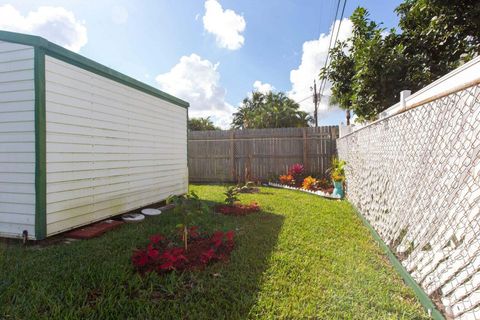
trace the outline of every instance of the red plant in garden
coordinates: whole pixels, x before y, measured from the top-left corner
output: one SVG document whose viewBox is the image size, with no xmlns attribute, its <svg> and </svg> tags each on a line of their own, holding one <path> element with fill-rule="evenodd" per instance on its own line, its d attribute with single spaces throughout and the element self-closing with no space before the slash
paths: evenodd
<svg viewBox="0 0 480 320">
<path fill-rule="evenodd" d="M 150 237 L 151 244 L 152 243 L 157 243 L 161 241 L 165 240 L 165 237 L 161 235 L 154 235 Z"/>
<path fill-rule="evenodd" d="M 216 212 L 221 213 L 225 215 L 241 216 L 250 214 L 256 212 L 260 211 L 260 206 L 255 202 L 250 203 L 252 204 L 245 205 L 237 203 L 233 205 L 219 205 L 215 207 Z"/>
<path fill-rule="evenodd" d="M 132 263 L 137 267 L 145 267 L 148 262 L 148 256 L 146 252 L 142 250 L 139 250 L 135 251 L 132 257 Z"/>
<path fill-rule="evenodd" d="M 234 237 L 234 233 L 231 229 L 229 232 L 228 230 L 225 234 L 225 238 L 226 236 L 227 241 L 233 241 Z"/>
<path fill-rule="evenodd" d="M 212 262 L 226 260 L 229 256 L 234 247 L 234 231 L 225 232 L 217 231 L 212 236 L 198 233 L 198 227 L 194 226 L 189 229 L 189 248 L 187 252 L 183 247 L 176 246 L 176 243 L 161 235 L 154 235 L 150 237 L 150 241 L 146 248 L 135 250 L 131 258 L 135 270 L 143 274 L 149 272 L 165 273 L 174 270 L 179 271 L 202 268 Z"/>
<path fill-rule="evenodd" d="M 293 175 L 294 177 L 299 175 L 303 174 L 304 170 L 304 166 L 302 164 L 298 163 L 292 165 L 289 171 L 289 174 Z"/>
<path fill-rule="evenodd" d="M 280 183 L 283 184 L 292 186 L 301 187 L 304 179 L 304 168 L 303 164 L 299 163 L 297 163 L 292 165 L 289 169 L 287 174 L 279 176 Z"/>
</svg>

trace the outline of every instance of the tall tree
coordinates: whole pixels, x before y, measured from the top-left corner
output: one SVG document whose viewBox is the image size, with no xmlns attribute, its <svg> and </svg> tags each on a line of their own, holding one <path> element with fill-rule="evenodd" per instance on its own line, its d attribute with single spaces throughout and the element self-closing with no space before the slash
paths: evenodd
<svg viewBox="0 0 480 320">
<path fill-rule="evenodd" d="M 299 110 L 299 104 L 289 98 L 282 92 L 270 92 L 265 94 L 257 91 L 254 91 L 251 96 L 244 99 L 238 111 L 233 115 L 232 128 L 240 129 L 263 128 L 305 127 L 312 121 L 311 116 L 306 112 Z"/>
<path fill-rule="evenodd" d="M 392 30 L 388 31 L 369 19 L 369 14 L 366 9 L 359 7 L 354 12 L 350 18 L 353 24 L 352 36 L 344 42 L 339 43 L 330 51 L 332 63 L 321 71 L 320 77 L 332 82 L 332 102 L 337 103 L 341 108 L 353 110 L 360 120 L 374 120 L 378 113 L 398 100 L 399 92 L 408 87 L 406 80 L 406 62 L 402 52 L 399 36 Z"/>
<path fill-rule="evenodd" d="M 200 117 L 198 118 L 192 118 L 188 120 L 188 129 L 192 131 L 199 131 L 216 130 L 220 130 L 220 128 L 216 127 L 211 120 L 209 116 L 205 118 Z"/>
<path fill-rule="evenodd" d="M 480 52 L 480 0 L 457 0 L 453 2 L 448 0 L 406 0 L 397 7 L 396 11 L 400 18 L 399 25 L 402 31 L 400 35 L 404 49 L 404 53 L 409 63 L 409 80 L 412 85 L 411 89 L 415 91 L 427 85 L 457 67 L 463 62 L 470 60 Z"/>
<path fill-rule="evenodd" d="M 357 8 L 352 15 L 353 31 L 352 36 L 344 42 L 338 43 L 331 51 L 331 64 L 322 70 L 319 76 L 332 82 L 332 103 L 338 104 L 341 108 L 353 110 L 360 120 L 374 120 L 381 111 L 398 101 L 400 91 L 407 89 L 416 91 L 457 67 L 463 61 L 469 60 L 480 51 L 480 2 L 472 0 L 458 0 L 453 6 L 450 0 L 405 0 L 396 10 L 400 18 L 400 34 L 393 29 L 388 31 L 368 18 L 368 11 L 363 8 Z"/>
</svg>

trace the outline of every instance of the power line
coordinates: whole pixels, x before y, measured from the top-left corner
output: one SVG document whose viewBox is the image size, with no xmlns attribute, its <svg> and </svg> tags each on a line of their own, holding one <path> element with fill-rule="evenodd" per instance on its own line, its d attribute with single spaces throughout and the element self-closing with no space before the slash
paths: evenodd
<svg viewBox="0 0 480 320">
<path fill-rule="evenodd" d="M 332 47 L 332 39 L 337 36 L 335 36 L 336 28 L 336 22 L 338 14 L 338 10 L 340 5 L 340 0 L 338 0 L 337 4 L 337 8 L 334 20 L 333 21 L 333 27 L 330 36 L 329 47 L 328 45 L 327 55 L 324 64 L 323 69 L 325 69 L 328 64 L 329 57 L 330 55 L 330 51 Z M 322 94 L 324 90 L 324 88 L 326 84 L 326 80 L 322 79 L 319 89 L 319 93 Z M 346 3 L 346 0 L 345 1 L 344 3 Z M 337 34 L 339 33 L 338 31 Z M 334 44 L 335 46 L 335 41 Z"/>
<path fill-rule="evenodd" d="M 343 18 L 345 10 L 347 0 L 345 0 L 343 6 L 342 10 L 339 24 L 336 36 L 334 43 L 334 47 L 338 39 L 339 35 L 339 34 L 343 20 Z"/>
<path fill-rule="evenodd" d="M 312 97 L 314 95 L 312 94 L 304 98 L 299 101 L 294 101 L 299 104 L 304 101 Z"/>
<path fill-rule="evenodd" d="M 339 6 L 340 6 L 340 1 L 342 0 L 338 0 L 337 3 L 337 5 L 335 15 L 333 22 L 333 29 L 331 34 L 330 35 L 329 44 L 327 54 L 327 59 L 326 58 L 324 68 L 326 67 L 327 60 L 328 60 L 328 56 L 329 54 L 332 41 L 335 31 L 335 23 L 337 19 Z"/>
<path fill-rule="evenodd" d="M 341 0 L 337 0 L 337 4 L 333 21 L 333 27 L 331 32 L 330 33 L 329 45 L 327 51 L 327 56 L 325 60 L 324 67 L 322 68 L 326 68 L 329 55 L 332 42 L 333 37 L 334 39 L 335 31 L 335 25 L 337 18 Z M 321 96 L 317 97 L 316 84 L 314 79 L 314 95 L 313 93 L 315 108 L 314 113 L 315 123 L 315 127 L 318 127 L 318 106 L 321 100 Z M 324 93 L 323 92 L 322 88 L 324 85 L 324 79 L 321 80 L 319 93 L 320 92 Z"/>
<path fill-rule="evenodd" d="M 335 36 L 335 40 L 333 44 L 335 47 L 336 42 L 337 42 L 340 31 L 341 26 L 344 14 L 347 1 L 348 0 L 344 0 L 340 19 L 339 24 L 336 35 Z M 322 82 L 320 88 L 319 95 L 319 104 L 320 104 L 326 85 L 326 79 L 322 79 Z M 331 51 L 330 44 L 329 45 L 329 46 L 326 59 L 325 61 L 324 68 L 327 66 L 330 55 L 330 49 Z M 336 19 L 335 17 L 334 25 L 334 29 L 332 34 L 331 37 L 332 38 L 335 32 L 335 25 Z M 338 5 L 341 1 L 339 0 Z"/>
</svg>

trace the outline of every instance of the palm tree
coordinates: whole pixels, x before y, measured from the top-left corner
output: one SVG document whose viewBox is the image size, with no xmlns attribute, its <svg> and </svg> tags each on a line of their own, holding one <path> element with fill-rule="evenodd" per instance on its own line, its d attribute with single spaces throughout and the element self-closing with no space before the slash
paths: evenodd
<svg viewBox="0 0 480 320">
<path fill-rule="evenodd" d="M 232 127 L 237 129 L 260 128 L 272 128 L 295 127 L 307 127 L 312 118 L 308 113 L 299 110 L 299 106 L 296 102 L 289 98 L 282 92 L 269 92 L 265 94 L 258 92 L 253 92 L 251 97 L 247 97 L 243 100 L 242 105 L 234 115 L 232 123 Z"/>
<path fill-rule="evenodd" d="M 192 118 L 188 120 L 188 129 L 192 131 L 199 131 L 216 130 L 220 130 L 220 128 L 216 127 L 213 123 L 209 116 L 205 118 L 200 117 L 198 118 Z"/>
</svg>

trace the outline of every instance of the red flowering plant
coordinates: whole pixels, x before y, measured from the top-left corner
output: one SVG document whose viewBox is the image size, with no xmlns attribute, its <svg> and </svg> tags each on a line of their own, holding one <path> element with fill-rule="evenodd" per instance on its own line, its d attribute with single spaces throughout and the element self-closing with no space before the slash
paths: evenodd
<svg viewBox="0 0 480 320">
<path fill-rule="evenodd" d="M 289 171 L 289 173 L 295 177 L 302 175 L 304 172 L 304 168 L 303 164 L 297 163 L 293 165 L 292 165 Z"/>
<path fill-rule="evenodd" d="M 305 168 L 304 168 L 303 164 L 299 163 L 296 163 L 291 166 L 288 170 L 287 174 L 279 176 L 280 183 L 283 184 L 293 186 L 301 187 L 305 176 L 304 175 Z"/>
<path fill-rule="evenodd" d="M 200 269 L 213 262 L 227 260 L 234 247 L 234 231 L 229 231 L 225 232 L 217 231 L 211 235 L 198 232 L 198 227 L 194 226 L 189 229 L 190 244 L 188 252 L 182 247 L 177 246 L 175 240 L 170 240 L 161 235 L 154 235 L 150 237 L 150 241 L 146 248 L 135 250 L 131 259 L 135 270 L 143 274 L 149 272 L 166 273 L 174 270 L 181 271 L 195 269 Z"/>
</svg>

